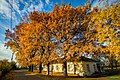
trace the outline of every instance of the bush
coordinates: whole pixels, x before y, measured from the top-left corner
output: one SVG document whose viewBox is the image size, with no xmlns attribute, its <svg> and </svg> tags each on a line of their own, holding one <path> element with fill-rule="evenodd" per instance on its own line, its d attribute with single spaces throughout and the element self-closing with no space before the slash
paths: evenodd
<svg viewBox="0 0 120 80">
<path fill-rule="evenodd" d="M 11 64 L 12 70 L 16 70 L 17 68 L 16 62 L 12 61 Z"/>
<path fill-rule="evenodd" d="M 8 60 L 0 60 L 0 70 L 2 73 L 1 77 L 2 76 L 3 76 L 8 73 L 9 73 L 12 68 L 10 61 L 9 63 Z"/>
<path fill-rule="evenodd" d="M 10 73 L 6 74 L 3 78 L 2 76 L 1 80 L 14 80 L 14 74 L 13 73 Z"/>
</svg>

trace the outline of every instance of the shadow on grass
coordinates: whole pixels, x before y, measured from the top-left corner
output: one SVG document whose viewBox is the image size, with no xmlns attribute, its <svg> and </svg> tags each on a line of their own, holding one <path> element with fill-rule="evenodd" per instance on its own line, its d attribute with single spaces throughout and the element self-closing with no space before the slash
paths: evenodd
<svg viewBox="0 0 120 80">
<path fill-rule="evenodd" d="M 108 77 L 117 75 L 120 76 L 120 70 L 116 70 L 118 69 L 114 70 L 106 70 L 106 71 L 102 73 L 98 73 L 98 72 L 93 74 L 92 76 L 83 76 L 85 77 L 79 76 L 58 76 L 50 75 L 46 75 L 40 74 L 40 77 L 51 79 L 51 78 L 60 80 L 64 79 L 64 80 L 68 78 L 84 78 L 82 79 L 87 78 L 95 78 Z"/>
<path fill-rule="evenodd" d="M 120 75 L 120 69 L 115 69 L 111 70 L 106 70 L 106 76 L 109 76 Z"/>
<path fill-rule="evenodd" d="M 39 73 L 29 72 L 25 70 L 16 70 L 18 71 L 14 71 L 15 76 L 16 74 L 16 79 L 14 80 L 92 80 L 98 78 L 96 79 L 101 80 L 103 77 L 104 79 L 103 80 L 110 79 L 119 78 L 120 74 L 120 70 L 106 70 L 106 72 L 102 73 L 95 73 L 91 76 L 87 76 L 83 77 L 79 76 L 70 76 L 56 75 L 47 75 Z M 119 77 L 116 77 L 117 76 Z"/>
</svg>

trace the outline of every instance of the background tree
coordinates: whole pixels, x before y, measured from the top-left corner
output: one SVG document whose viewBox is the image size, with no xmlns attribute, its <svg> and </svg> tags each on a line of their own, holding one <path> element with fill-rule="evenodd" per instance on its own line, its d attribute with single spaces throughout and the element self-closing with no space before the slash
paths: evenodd
<svg viewBox="0 0 120 80">
<path fill-rule="evenodd" d="M 116 60 L 117 60 L 119 55 L 120 55 L 120 44 L 119 46 L 120 41 L 119 34 L 120 36 L 119 31 L 120 29 L 119 24 L 120 26 L 119 19 L 119 15 L 120 11 L 119 13 L 120 5 L 118 4 L 113 6 L 112 6 L 109 8 L 103 9 L 105 10 L 99 9 L 96 7 L 96 10 L 92 12 L 90 17 L 92 17 L 91 20 L 92 20 L 89 24 L 89 26 L 88 24 L 90 31 L 91 29 L 93 33 L 92 34 L 93 34 L 92 38 L 93 36 L 93 41 L 97 41 L 99 43 L 99 47 L 98 50 L 99 48 L 102 54 L 103 52 L 107 54 L 104 55 L 108 56 L 108 53 L 107 53 L 109 50 L 109 56 L 110 56 L 114 55 Z M 90 35 L 91 33 L 91 32 L 89 33 Z M 93 13 L 93 17 L 92 15 Z"/>
</svg>

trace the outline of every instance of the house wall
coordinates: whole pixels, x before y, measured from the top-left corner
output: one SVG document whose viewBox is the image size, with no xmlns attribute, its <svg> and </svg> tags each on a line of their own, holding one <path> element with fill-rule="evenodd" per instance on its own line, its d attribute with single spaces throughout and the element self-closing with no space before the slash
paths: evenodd
<svg viewBox="0 0 120 80">
<path fill-rule="evenodd" d="M 61 63 L 57 63 L 55 64 L 51 64 L 51 71 L 56 72 L 63 72 L 63 64 Z"/>
<path fill-rule="evenodd" d="M 83 71 L 83 66 L 81 61 L 79 62 L 67 62 L 67 73 L 72 74 L 76 74 L 80 76 L 83 76 L 84 72 Z"/>
<path fill-rule="evenodd" d="M 96 62 L 91 62 L 81 61 L 79 62 L 67 62 L 67 73 L 70 74 L 76 74 L 80 76 L 85 76 L 85 75 L 89 76 L 95 72 L 96 71 L 98 71 L 97 67 Z M 53 72 L 63 72 L 63 63 L 57 63 L 53 64 L 50 64 L 50 71 Z M 43 71 L 47 71 L 47 65 L 43 65 Z"/>
<path fill-rule="evenodd" d="M 73 73 L 74 75 L 74 69 L 75 71 L 74 67 L 74 63 L 72 62 L 67 62 L 67 73 L 71 73 L 72 74 Z"/>
<path fill-rule="evenodd" d="M 86 62 L 82 61 L 84 71 L 84 75 L 90 76 L 92 74 L 97 71 L 98 71 L 97 68 L 96 62 Z"/>
<path fill-rule="evenodd" d="M 105 66 L 109 66 L 110 64 L 110 62 L 108 58 L 106 58 L 105 62 Z"/>
<path fill-rule="evenodd" d="M 57 63 L 55 64 L 50 64 L 49 68 L 50 72 L 63 72 L 63 64 L 61 63 Z M 42 64 L 44 65 L 42 65 L 43 71 L 47 71 L 47 65 Z"/>
<path fill-rule="evenodd" d="M 42 65 L 42 69 L 43 71 L 47 71 L 47 65 L 43 64 Z"/>
<path fill-rule="evenodd" d="M 75 64 L 76 68 L 76 74 L 80 76 L 84 76 L 84 73 L 83 64 L 81 60 L 80 62 L 76 62 Z"/>
</svg>

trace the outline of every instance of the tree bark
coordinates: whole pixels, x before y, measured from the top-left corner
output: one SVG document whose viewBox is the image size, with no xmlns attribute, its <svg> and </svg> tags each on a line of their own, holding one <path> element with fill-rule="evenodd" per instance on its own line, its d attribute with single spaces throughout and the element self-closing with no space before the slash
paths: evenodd
<svg viewBox="0 0 120 80">
<path fill-rule="evenodd" d="M 13 59 L 14 53 L 12 53 L 11 61 L 13 61 Z"/>
<path fill-rule="evenodd" d="M 29 67 L 28 71 L 31 71 L 31 66 L 27 66 Z"/>
<path fill-rule="evenodd" d="M 113 60 L 111 60 L 111 68 L 113 71 Z"/>
<path fill-rule="evenodd" d="M 48 69 L 46 70 L 48 70 L 47 73 L 49 76 L 49 67 L 50 63 L 48 63 L 47 66 Z"/>
<path fill-rule="evenodd" d="M 42 63 L 40 63 L 39 68 L 39 73 L 42 73 Z"/>
<path fill-rule="evenodd" d="M 33 71 L 33 65 L 30 65 L 28 71 L 34 72 Z"/>
<path fill-rule="evenodd" d="M 116 59 L 115 64 L 116 70 L 117 68 L 117 63 L 118 63 Z"/>
<path fill-rule="evenodd" d="M 67 62 L 62 63 L 64 64 L 64 76 L 68 76 L 67 73 Z"/>
<path fill-rule="evenodd" d="M 74 74 L 76 74 L 76 65 L 74 63 Z"/>
<path fill-rule="evenodd" d="M 33 72 L 33 65 L 31 65 L 31 72 Z"/>
</svg>

